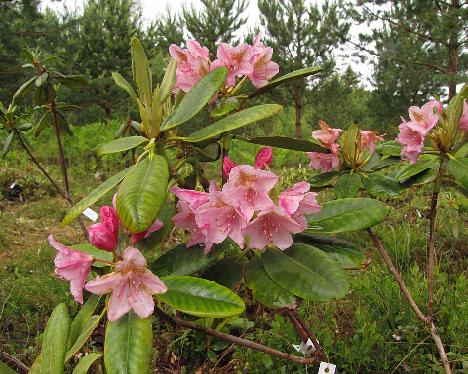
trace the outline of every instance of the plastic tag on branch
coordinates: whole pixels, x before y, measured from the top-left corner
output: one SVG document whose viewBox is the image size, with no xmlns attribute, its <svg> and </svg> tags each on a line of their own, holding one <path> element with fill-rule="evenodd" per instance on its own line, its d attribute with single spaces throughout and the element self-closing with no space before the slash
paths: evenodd
<svg viewBox="0 0 468 374">
<path fill-rule="evenodd" d="M 296 351 L 301 353 L 306 356 L 312 355 L 316 350 L 312 342 L 309 337 L 306 343 L 302 342 L 301 341 L 300 345 L 293 345 L 293 347 Z"/>
<path fill-rule="evenodd" d="M 325 362 L 322 361 L 320 364 L 319 370 L 317 374 L 334 374 L 336 369 L 336 365 L 335 365 Z"/>
<path fill-rule="evenodd" d="M 81 213 L 94 222 L 97 220 L 99 216 L 97 212 L 90 208 L 87 208 Z"/>
</svg>

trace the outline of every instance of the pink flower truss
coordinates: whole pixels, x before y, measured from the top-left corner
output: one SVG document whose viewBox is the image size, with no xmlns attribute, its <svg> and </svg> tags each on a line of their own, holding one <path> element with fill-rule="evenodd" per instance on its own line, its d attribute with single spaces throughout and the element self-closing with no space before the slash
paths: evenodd
<svg viewBox="0 0 468 374">
<path fill-rule="evenodd" d="M 86 284 L 85 288 L 92 293 L 100 295 L 111 293 L 107 313 L 109 321 L 115 321 L 127 313 L 132 309 L 139 316 L 143 318 L 149 317 L 152 313 L 154 309 L 154 301 L 152 295 L 158 293 L 165 293 L 167 289 L 166 285 L 156 276 L 148 270 L 145 258 L 135 247 L 127 247 L 123 254 L 123 261 L 117 263 L 114 272 L 94 279 Z"/>
<path fill-rule="evenodd" d="M 463 110 L 459 123 L 459 128 L 464 131 L 468 131 L 468 104 L 465 99 L 463 106 Z"/>
<path fill-rule="evenodd" d="M 403 118 L 403 122 L 400 124 L 398 137 L 396 139 L 399 143 L 403 145 L 401 154 L 403 159 L 408 161 L 413 165 L 417 160 L 424 147 L 424 141 L 425 137 L 421 131 L 421 127 L 418 123 L 410 122 L 406 122 Z"/>
<path fill-rule="evenodd" d="M 339 159 L 337 153 L 331 153 L 327 154 L 319 152 L 308 152 L 306 153 L 310 160 L 309 167 L 324 172 L 332 171 L 337 169 L 339 165 Z"/>
<path fill-rule="evenodd" d="M 360 144 L 361 150 L 368 149 L 371 154 L 375 151 L 376 143 L 384 140 L 385 139 L 381 136 L 377 134 L 379 133 L 375 131 L 366 131 L 364 130 L 360 132 L 361 134 L 361 142 Z"/>
<path fill-rule="evenodd" d="M 245 43 L 238 46 L 234 47 L 226 43 L 221 43 L 217 50 L 217 59 L 211 63 L 211 70 L 223 66 L 229 69 L 226 81 L 226 85 L 229 87 L 235 86 L 235 78 L 238 76 L 247 76 L 253 73 L 253 67 L 251 62 L 252 54 L 252 47 Z"/>
</svg>

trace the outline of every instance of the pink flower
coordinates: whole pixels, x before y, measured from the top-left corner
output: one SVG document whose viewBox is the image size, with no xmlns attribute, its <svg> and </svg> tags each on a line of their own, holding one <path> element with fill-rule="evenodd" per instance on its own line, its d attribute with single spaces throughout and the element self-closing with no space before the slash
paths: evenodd
<svg viewBox="0 0 468 374">
<path fill-rule="evenodd" d="M 205 242 L 206 236 L 204 228 L 199 227 L 196 221 L 195 216 L 195 210 L 187 203 L 183 201 L 179 201 L 176 205 L 178 209 L 178 213 L 173 216 L 172 220 L 175 226 L 176 227 L 185 230 L 189 231 L 189 238 L 187 244 L 187 248 L 197 244 Z"/>
<path fill-rule="evenodd" d="M 116 211 L 113 207 L 109 206 L 101 206 L 99 214 L 101 219 L 101 223 L 91 225 L 88 229 L 88 235 L 90 243 L 96 247 L 104 250 L 112 252 L 117 247 L 118 243 L 119 223 L 119 219 L 117 215 Z"/>
<path fill-rule="evenodd" d="M 248 165 L 241 165 L 233 168 L 230 173 L 228 182 L 223 187 L 223 191 L 228 203 L 238 208 L 241 214 L 243 214 L 247 221 L 251 219 L 255 211 L 264 209 L 274 204 L 268 195 L 269 191 L 273 188 L 279 178 L 271 171 L 260 170 Z"/>
<path fill-rule="evenodd" d="M 367 148 L 372 154 L 375 150 L 376 145 L 375 143 L 380 141 L 384 141 L 384 139 L 382 136 L 378 135 L 378 132 L 374 131 L 361 131 L 361 143 L 360 145 L 361 151 Z"/>
<path fill-rule="evenodd" d="M 303 232 L 307 227 L 307 222 L 304 214 L 311 214 L 320 212 L 321 207 L 316 200 L 317 194 L 313 192 L 309 192 L 310 188 L 310 184 L 306 182 L 299 182 L 292 187 L 280 193 L 278 201 L 279 205 L 298 223 Z"/>
<path fill-rule="evenodd" d="M 401 154 L 403 159 L 407 160 L 413 165 L 417 160 L 424 147 L 424 135 L 421 130 L 421 126 L 419 123 L 409 122 L 405 122 L 403 118 L 404 122 L 399 125 L 399 133 L 396 139 L 399 143 L 403 145 Z"/>
<path fill-rule="evenodd" d="M 142 232 L 138 233 L 132 233 L 131 236 L 132 243 L 135 244 L 141 240 L 148 237 L 149 236 L 153 233 L 161 229 L 164 225 L 164 224 L 161 220 L 157 219 L 156 219 L 152 225 L 146 230 Z"/>
<path fill-rule="evenodd" d="M 338 151 L 339 146 L 335 143 L 342 131 L 341 129 L 337 129 L 329 127 L 325 121 L 320 120 L 319 123 L 321 130 L 316 130 L 312 132 L 312 137 L 320 142 L 321 145 L 331 150 L 335 153 Z"/>
<path fill-rule="evenodd" d="M 262 147 L 264 148 L 260 149 L 256 156 L 255 161 L 255 168 L 260 169 L 264 169 L 272 163 L 273 159 L 273 151 L 271 147 Z"/>
<path fill-rule="evenodd" d="M 227 156 L 225 156 L 223 160 L 223 172 L 225 176 L 229 176 L 230 171 L 235 167 L 236 167 L 236 165 L 232 159 L 231 159 Z"/>
<path fill-rule="evenodd" d="M 180 200 L 188 204 L 191 208 L 195 209 L 200 206 L 208 202 L 209 200 L 209 195 L 207 192 L 203 192 L 189 189 L 184 189 L 177 187 L 173 187 L 169 190 Z"/>
<path fill-rule="evenodd" d="M 195 218 L 198 227 L 202 227 L 206 233 L 205 246 L 205 254 L 211 250 L 213 244 L 223 242 L 228 236 L 238 244 L 242 249 L 244 246 L 244 237 L 242 231 L 247 226 L 247 221 L 240 211 L 233 206 L 226 202 L 226 198 L 225 193 L 218 191 L 213 191 L 210 194 L 210 202 L 202 206 L 196 211 Z"/>
<path fill-rule="evenodd" d="M 235 86 L 235 80 L 236 76 L 249 75 L 253 73 L 253 69 L 251 61 L 252 53 L 252 47 L 246 44 L 242 44 L 235 47 L 225 43 L 221 43 L 217 50 L 217 59 L 211 63 L 211 70 L 223 66 L 229 69 L 226 81 L 226 85 L 230 87 Z"/>
<path fill-rule="evenodd" d="M 123 254 L 123 261 L 117 263 L 114 272 L 94 279 L 86 284 L 85 288 L 92 293 L 100 295 L 111 293 L 107 314 L 110 321 L 117 320 L 132 309 L 139 316 L 143 318 L 149 317 L 152 313 L 154 309 L 154 301 L 152 295 L 158 293 L 163 293 L 167 291 L 166 285 L 157 277 L 147 269 L 146 260 L 139 250 L 133 247 L 127 247 Z"/>
<path fill-rule="evenodd" d="M 328 154 L 317 152 L 308 152 L 306 153 L 310 160 L 309 167 L 313 169 L 319 170 L 325 172 L 331 171 L 337 169 L 339 165 L 339 159 L 337 153 L 331 152 L 333 153 Z"/>
<path fill-rule="evenodd" d="M 250 236 L 250 241 L 249 246 L 252 248 L 261 249 L 270 244 L 274 245 L 283 250 L 291 246 L 293 242 L 292 235 L 293 234 L 303 231 L 299 225 L 288 215 L 282 207 L 278 206 L 270 206 L 269 208 L 262 210 L 252 222 L 248 224 L 244 232 L 245 235 Z"/>
<path fill-rule="evenodd" d="M 468 104 L 465 99 L 463 106 L 463 110 L 462 114 L 460 118 L 459 124 L 459 128 L 464 131 L 468 131 Z"/>
<path fill-rule="evenodd" d="M 278 74 L 279 70 L 279 66 L 276 62 L 272 61 L 271 62 L 273 51 L 272 47 L 260 47 L 256 46 L 258 47 L 254 47 L 254 53 L 251 59 L 252 69 L 252 73 L 248 74 L 248 76 L 253 85 L 258 88 L 266 85 L 271 78 Z"/>
<path fill-rule="evenodd" d="M 55 257 L 54 261 L 56 269 L 55 270 L 55 274 L 59 277 L 71 282 L 70 283 L 70 291 L 76 301 L 83 305 L 83 289 L 88 275 L 91 269 L 91 266 L 94 260 L 93 256 L 63 245 L 55 240 L 52 235 L 49 235 L 48 239 L 51 246 L 55 248 L 58 251 Z"/>
<path fill-rule="evenodd" d="M 438 123 L 439 117 L 438 115 L 434 113 L 434 109 L 438 110 L 438 106 L 436 100 L 431 100 L 425 104 L 420 108 L 416 106 L 411 106 L 409 109 L 409 116 L 412 122 L 417 122 L 420 126 L 420 130 L 423 136 L 424 136 Z"/>
</svg>

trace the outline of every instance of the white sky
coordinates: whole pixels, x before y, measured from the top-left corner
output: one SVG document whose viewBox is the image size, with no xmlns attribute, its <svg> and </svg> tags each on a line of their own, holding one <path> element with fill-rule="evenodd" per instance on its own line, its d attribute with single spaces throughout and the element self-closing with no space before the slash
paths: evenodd
<svg viewBox="0 0 468 374">
<path fill-rule="evenodd" d="M 193 6 L 196 8 L 201 8 L 202 4 L 200 0 L 140 0 L 143 8 L 143 15 L 146 22 L 150 21 L 165 13 L 166 9 L 169 7 L 173 13 L 177 13 L 181 10 L 183 5 Z M 372 65 L 369 60 L 365 63 L 360 62 L 357 58 L 352 58 L 345 55 L 353 55 L 353 51 L 349 45 L 342 51 L 336 51 L 335 55 L 337 59 L 337 66 L 340 71 L 344 71 L 348 66 L 352 67 L 354 71 L 360 74 L 362 84 L 369 88 L 372 86 L 370 80 L 373 70 Z M 238 31 L 240 35 L 247 33 L 248 30 L 260 25 L 259 12 L 256 0 L 249 0 L 246 14 L 248 15 L 247 24 Z M 81 9 L 83 4 L 83 0 L 64 0 L 60 1 L 46 0 L 43 3 L 43 7 L 50 7 L 60 12 L 63 8 L 64 4 L 70 9 Z M 365 25 L 351 27 L 352 40 L 356 40 L 359 33 L 367 30 Z M 323 0 L 306 0 L 306 3 L 315 2 L 321 4 Z"/>
</svg>

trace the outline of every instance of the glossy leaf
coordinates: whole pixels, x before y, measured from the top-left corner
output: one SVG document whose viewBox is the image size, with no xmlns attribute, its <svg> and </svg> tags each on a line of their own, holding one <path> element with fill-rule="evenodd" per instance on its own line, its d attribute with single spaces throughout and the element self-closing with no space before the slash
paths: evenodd
<svg viewBox="0 0 468 374">
<path fill-rule="evenodd" d="M 5 363 L 1 361 L 0 362 L 0 373 L 3 374 L 16 374 L 18 373 L 11 368 Z"/>
<path fill-rule="evenodd" d="M 137 96 L 133 88 L 130 83 L 117 72 L 112 72 L 112 76 L 116 85 L 125 91 L 130 97 L 134 103 L 137 103 Z"/>
<path fill-rule="evenodd" d="M 139 247 L 145 250 L 155 250 L 161 247 L 161 246 L 170 234 L 174 226 L 172 220 L 172 218 L 177 212 L 176 208 L 174 203 L 166 200 L 161 209 L 157 218 L 162 221 L 164 225 L 161 229 L 153 233 L 148 237 L 142 240 L 138 243 Z"/>
<path fill-rule="evenodd" d="M 320 187 L 331 186 L 332 184 L 332 179 L 339 174 L 335 171 L 331 171 L 329 172 L 321 173 L 314 176 L 308 181 L 310 183 L 311 187 Z"/>
<path fill-rule="evenodd" d="M 243 276 L 244 272 L 244 267 L 245 263 L 244 258 L 240 258 L 235 256 L 228 256 L 218 261 L 205 270 L 201 276 L 202 278 L 213 281 L 224 286 L 228 288 L 233 289 Z"/>
<path fill-rule="evenodd" d="M 235 138 L 245 142 L 262 145 L 291 150 L 302 152 L 313 152 L 330 153 L 330 151 L 316 143 L 303 139 L 296 139 L 288 137 L 282 136 L 267 136 L 257 137 L 249 139 L 237 136 Z"/>
<path fill-rule="evenodd" d="M 246 272 L 246 278 L 247 286 L 252 290 L 253 296 L 259 302 L 271 308 L 277 309 L 293 304 L 295 301 L 295 296 L 275 282 L 271 278 L 263 267 L 262 261 L 260 256 L 255 255 L 248 264 Z"/>
<path fill-rule="evenodd" d="M 100 315 L 92 315 L 87 321 L 83 329 L 72 346 L 67 352 L 65 358 L 65 362 L 66 362 L 75 355 L 88 340 L 93 332 L 97 327 L 101 318 Z"/>
<path fill-rule="evenodd" d="M 71 320 L 65 303 L 60 303 L 53 311 L 48 321 L 43 337 L 41 354 L 41 372 L 51 374 L 63 374 L 64 366 L 64 361 L 70 329 Z"/>
<path fill-rule="evenodd" d="M 41 117 L 39 121 L 36 125 L 34 129 L 34 136 L 38 136 L 43 130 L 46 126 L 49 120 L 50 122 L 51 120 L 51 115 L 50 111 L 47 110 Z"/>
<path fill-rule="evenodd" d="M 227 68 L 217 68 L 209 73 L 198 82 L 182 99 L 176 110 L 161 124 L 161 131 L 166 131 L 186 122 L 192 118 L 202 110 L 220 88 L 226 79 L 227 72 Z"/>
<path fill-rule="evenodd" d="M 294 241 L 311 245 L 324 251 L 343 268 L 346 269 L 358 268 L 366 262 L 366 256 L 359 250 L 355 244 L 344 240 L 333 237 L 314 235 L 305 233 L 295 234 Z"/>
<path fill-rule="evenodd" d="M 14 132 L 13 131 L 9 133 L 5 140 L 3 144 L 2 155 L 2 157 L 5 157 L 8 152 L 10 148 L 10 146 L 14 136 Z"/>
<path fill-rule="evenodd" d="M 463 188 L 468 189 L 468 158 L 454 158 L 449 160 L 448 164 L 448 168 L 450 172 L 453 176 L 458 184 L 460 184 Z"/>
<path fill-rule="evenodd" d="M 160 294 L 156 294 L 157 298 L 166 303 L 175 309 L 188 314 L 200 317 L 223 318 L 240 315 L 245 309 L 245 305 L 241 298 L 229 289 L 214 282 L 199 278 L 184 276 L 169 276 L 161 278 L 165 283 L 168 288 L 167 292 Z"/>
<path fill-rule="evenodd" d="M 292 244 L 294 245 L 283 252 L 277 249 L 269 248 L 262 254 L 262 261 L 265 269 L 268 274 L 274 281 L 287 290 L 295 295 L 305 299 L 318 300 L 328 300 L 344 296 L 348 290 L 348 283 L 346 275 L 338 264 L 323 251 L 312 246 L 301 243 Z"/>
<path fill-rule="evenodd" d="M 386 156 L 382 157 L 379 153 L 375 152 L 374 152 L 371 157 L 366 163 L 360 170 L 365 171 L 379 170 L 398 163 L 401 162 L 401 158 L 398 156 L 399 157 L 393 156 Z"/>
<path fill-rule="evenodd" d="M 165 202 L 169 175 L 167 162 L 163 156 L 155 155 L 152 160 L 146 159 L 134 166 L 127 174 L 119 188 L 117 195 L 116 204 L 117 212 L 123 226 L 132 232 L 137 233 L 145 231 L 154 221 L 158 215 L 162 205 Z"/>
<path fill-rule="evenodd" d="M 391 209 L 383 203 L 377 200 L 366 198 L 348 198 L 327 202 L 323 204 L 320 212 L 309 216 L 308 221 L 309 227 L 307 232 L 312 233 L 338 233 L 356 231 L 371 227 L 383 221 Z"/>
<path fill-rule="evenodd" d="M 140 41 L 136 38 L 132 38 L 131 43 L 132 64 L 133 72 L 133 78 L 136 83 L 138 90 L 138 94 L 142 103 L 145 105 L 151 103 L 152 83 L 151 73 L 147 59 L 146 55 Z"/>
<path fill-rule="evenodd" d="M 307 67 L 309 68 L 300 69 L 287 74 L 280 77 L 269 82 L 269 83 L 262 87 L 247 95 L 251 98 L 268 91 L 282 84 L 284 84 L 297 79 L 302 79 L 308 76 L 313 75 L 319 73 L 322 69 L 319 67 Z"/>
<path fill-rule="evenodd" d="M 396 141 L 390 141 L 383 143 L 379 143 L 376 147 L 377 151 L 384 155 L 389 156 L 400 157 L 402 149 L 402 145 Z"/>
<path fill-rule="evenodd" d="M 13 102 L 16 98 L 20 97 L 25 96 L 29 91 L 32 87 L 33 82 L 36 80 L 36 77 L 33 77 L 27 81 L 20 86 L 20 87 L 15 93 L 13 97 Z"/>
<path fill-rule="evenodd" d="M 356 196 L 361 186 L 361 176 L 357 173 L 345 173 L 339 177 L 335 185 L 334 191 L 337 199 L 350 198 Z"/>
<path fill-rule="evenodd" d="M 260 105 L 237 112 L 214 123 L 199 130 L 194 132 L 189 136 L 183 139 L 184 141 L 191 142 L 199 142 L 216 136 L 226 132 L 234 130 L 255 122 L 268 118 L 281 111 L 282 107 L 276 104 L 263 104 L 265 105 Z"/>
<path fill-rule="evenodd" d="M 72 245 L 70 247 L 81 251 L 89 254 L 93 256 L 97 259 L 99 259 L 112 262 L 113 260 L 113 254 L 114 253 L 99 249 L 88 243 L 82 243 L 78 244 Z M 94 267 L 100 268 L 104 267 L 109 266 L 106 262 L 95 261 L 93 264 Z"/>
<path fill-rule="evenodd" d="M 160 91 L 160 103 L 164 103 L 169 96 L 170 98 L 176 79 L 176 69 L 177 65 L 175 60 L 171 59 L 167 67 L 166 68 L 164 76 L 161 84 Z"/>
<path fill-rule="evenodd" d="M 107 374 L 143 374 L 149 372 L 149 363 L 151 359 L 152 345 L 152 328 L 150 319 L 144 319 L 139 317 L 132 311 L 129 312 L 118 320 L 113 322 L 109 321 L 107 325 L 104 346 L 104 360 Z"/>
<path fill-rule="evenodd" d="M 72 373 L 73 374 L 87 374 L 89 369 L 94 362 L 101 357 L 101 354 L 95 353 L 90 353 L 80 358 Z"/>
<path fill-rule="evenodd" d="M 37 87 L 41 87 L 47 80 L 48 76 L 49 76 L 47 72 L 44 72 L 37 77 L 35 81 L 35 86 Z"/>
<path fill-rule="evenodd" d="M 67 345 L 67 349 L 70 349 L 73 345 L 78 337 L 81 333 L 86 325 L 87 321 L 90 319 L 97 307 L 98 303 L 101 297 L 97 295 L 91 295 L 88 299 L 83 305 L 73 320 L 71 324 L 69 336 Z"/>
<path fill-rule="evenodd" d="M 439 163 L 439 159 L 436 157 L 427 156 L 425 157 L 422 156 L 415 164 L 408 164 L 404 166 L 399 170 L 395 176 L 395 180 L 400 181 L 400 182 L 410 178 L 430 168 L 438 168 Z"/>
<path fill-rule="evenodd" d="M 67 214 L 63 219 L 61 223 L 62 225 L 66 225 L 72 222 L 81 215 L 84 210 L 96 202 L 113 188 L 124 179 L 127 172 L 133 168 L 129 168 L 122 171 L 116 174 L 107 180 L 96 188 L 89 194 L 75 205 L 70 210 Z"/>
<path fill-rule="evenodd" d="M 400 185 L 404 187 L 404 188 L 408 188 L 433 182 L 438 174 L 438 170 L 435 168 L 428 168 L 417 174 L 411 177 L 400 182 Z"/>
<path fill-rule="evenodd" d="M 149 141 L 148 139 L 142 136 L 131 136 L 117 139 L 105 144 L 99 148 L 98 153 L 99 156 L 126 151 L 135 148 L 144 143 Z"/>
<path fill-rule="evenodd" d="M 362 180 L 362 184 L 369 194 L 380 197 L 394 198 L 399 196 L 401 188 L 399 184 L 391 177 L 379 174 L 373 173 L 365 176 Z"/>
</svg>

